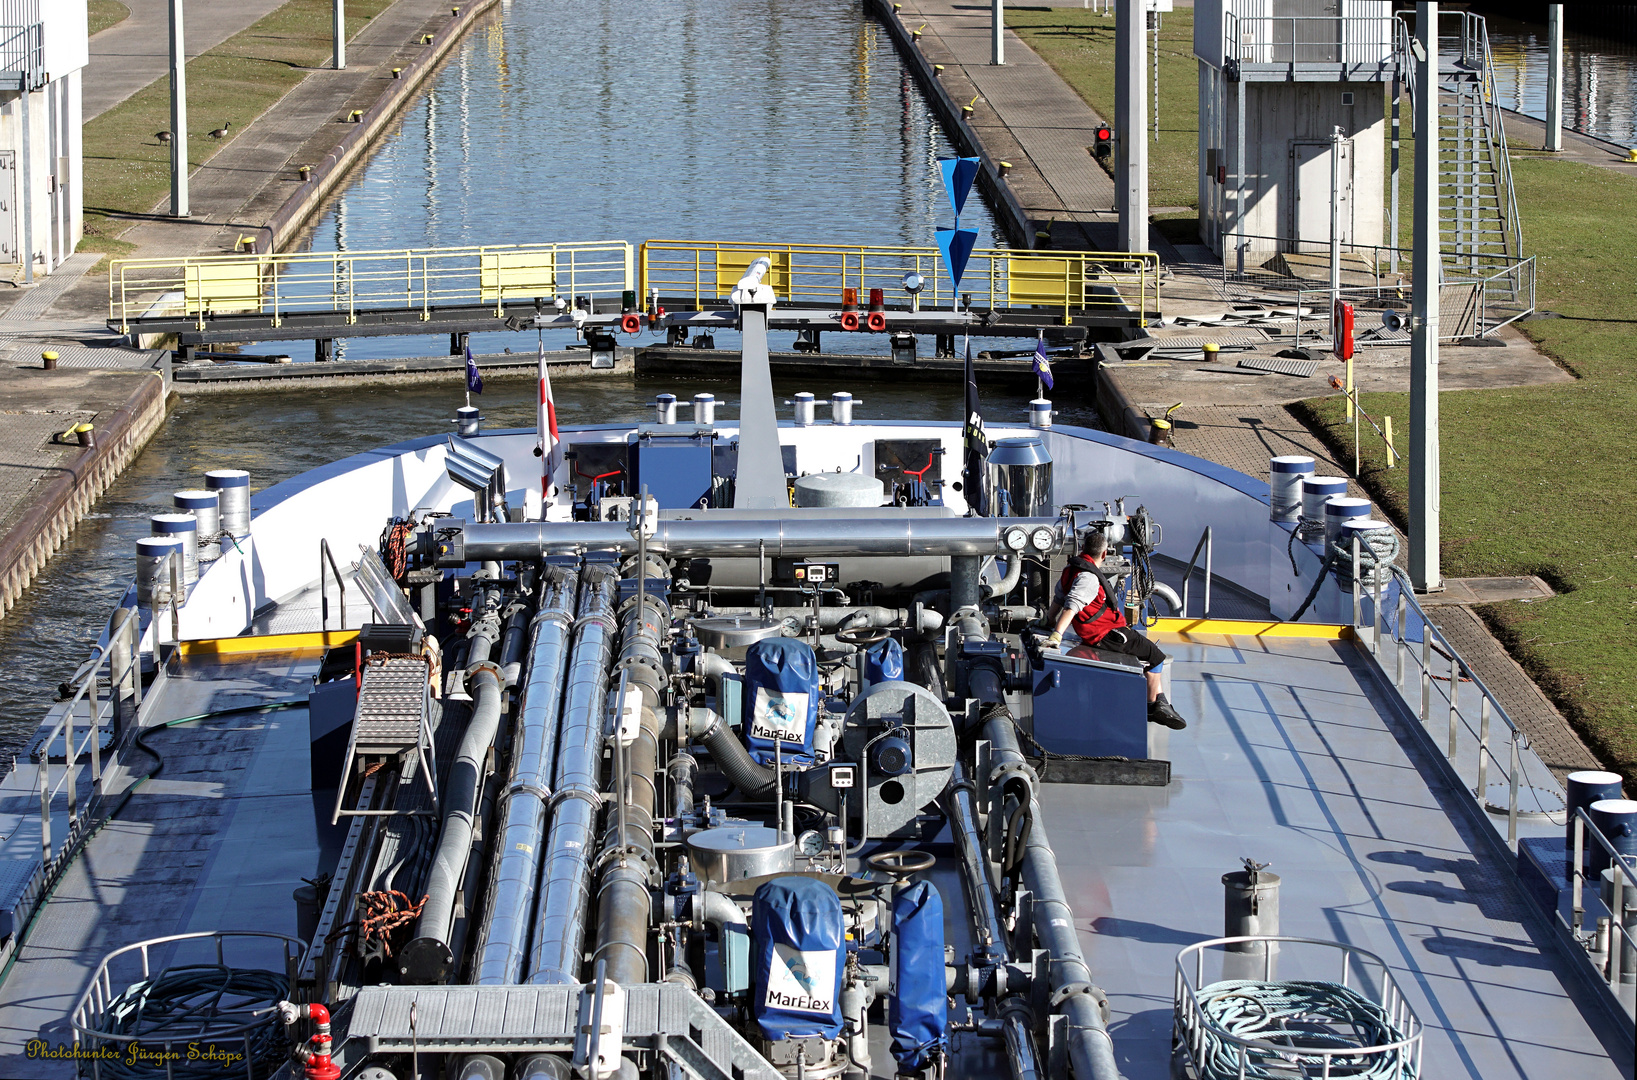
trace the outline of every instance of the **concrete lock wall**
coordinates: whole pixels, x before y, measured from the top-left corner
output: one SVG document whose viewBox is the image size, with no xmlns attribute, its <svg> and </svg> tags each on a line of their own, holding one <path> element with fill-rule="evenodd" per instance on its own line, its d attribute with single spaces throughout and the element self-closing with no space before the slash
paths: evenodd
<svg viewBox="0 0 1637 1080">
<path fill-rule="evenodd" d="M 1201 113 L 1199 185 L 1202 241 L 1225 258 L 1224 237 L 1233 232 L 1251 237 L 1300 239 L 1302 250 L 1323 250 L 1328 246 L 1330 215 L 1330 141 L 1332 129 L 1339 125 L 1348 144 L 1344 150 L 1341 184 L 1340 236 L 1343 244 L 1378 245 L 1383 243 L 1386 118 L 1386 85 L 1378 82 L 1244 82 L 1246 129 L 1245 152 L 1245 222 L 1236 228 L 1237 84 L 1227 83 L 1219 70 L 1201 61 L 1199 85 Z M 1250 239 L 1247 245 L 1246 268 L 1260 264 L 1281 248 L 1270 239 Z"/>
</svg>

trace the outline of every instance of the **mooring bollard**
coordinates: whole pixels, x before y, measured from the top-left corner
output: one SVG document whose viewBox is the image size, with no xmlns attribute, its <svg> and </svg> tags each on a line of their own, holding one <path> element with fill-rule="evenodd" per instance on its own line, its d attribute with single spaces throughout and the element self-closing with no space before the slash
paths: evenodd
<svg viewBox="0 0 1637 1080">
<path fill-rule="evenodd" d="M 59 355 L 55 350 L 46 350 L 41 353 L 43 370 L 56 370 L 58 365 Z"/>
</svg>

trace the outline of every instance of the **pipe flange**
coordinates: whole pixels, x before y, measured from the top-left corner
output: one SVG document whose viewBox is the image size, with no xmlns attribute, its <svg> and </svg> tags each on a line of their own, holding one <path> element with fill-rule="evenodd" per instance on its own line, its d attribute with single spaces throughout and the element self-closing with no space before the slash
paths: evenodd
<svg viewBox="0 0 1637 1080">
<path fill-rule="evenodd" d="M 1106 993 L 1092 983 L 1086 982 L 1063 983 L 1050 994 L 1049 1003 L 1054 1012 L 1061 1011 L 1062 1004 L 1070 998 L 1079 995 L 1090 995 L 1102 1008 L 1107 1002 Z"/>
<path fill-rule="evenodd" d="M 1009 996 L 1000 1001 L 997 1008 L 998 1018 L 1005 1019 L 1016 1016 L 1030 1030 L 1034 1030 L 1034 1011 L 1023 997 L 1016 996 Z"/>
<path fill-rule="evenodd" d="M 466 677 L 470 679 L 485 671 L 492 673 L 497 681 L 503 681 L 502 673 L 499 665 L 492 661 L 484 660 L 469 666 L 464 673 Z"/>
<path fill-rule="evenodd" d="M 628 844 L 620 847 L 604 848 L 594 864 L 594 869 L 600 873 L 610 864 L 623 861 L 628 863 L 633 862 L 641 864 L 651 885 L 659 882 L 662 869 L 654 855 L 638 845 Z"/>
<path fill-rule="evenodd" d="M 994 766 L 990 771 L 989 782 L 990 787 L 1004 787 L 1007 782 L 1015 776 L 1021 777 L 1028 786 L 1028 795 L 1032 796 L 1039 782 L 1036 770 L 1026 762 L 1004 761 Z"/>
<path fill-rule="evenodd" d="M 601 794 L 578 786 L 570 786 L 554 793 L 549 799 L 548 808 L 554 812 L 567 799 L 581 799 L 600 811 L 604 803 Z"/>
</svg>

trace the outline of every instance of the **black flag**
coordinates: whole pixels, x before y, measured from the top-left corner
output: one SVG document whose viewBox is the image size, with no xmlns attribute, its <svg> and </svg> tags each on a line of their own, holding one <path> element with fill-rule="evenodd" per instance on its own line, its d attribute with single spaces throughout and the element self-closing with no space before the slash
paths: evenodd
<svg viewBox="0 0 1637 1080">
<path fill-rule="evenodd" d="M 985 479 L 988 448 L 981 414 L 969 338 L 966 343 L 964 371 L 965 375 L 965 412 L 963 470 L 963 493 L 969 506 L 979 516 L 988 516 L 989 512 Z"/>
</svg>

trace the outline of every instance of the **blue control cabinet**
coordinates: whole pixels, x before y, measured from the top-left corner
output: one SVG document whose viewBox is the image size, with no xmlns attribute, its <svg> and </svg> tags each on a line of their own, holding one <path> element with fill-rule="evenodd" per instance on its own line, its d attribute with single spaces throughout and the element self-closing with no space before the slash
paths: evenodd
<svg viewBox="0 0 1637 1080">
<path fill-rule="evenodd" d="M 702 434 L 656 435 L 643 432 L 631 438 L 629 445 L 629 465 L 632 481 L 628 494 L 637 495 L 645 484 L 661 509 L 684 509 L 710 505 L 714 435 L 708 431 Z"/>
<path fill-rule="evenodd" d="M 1146 678 L 1136 659 L 1080 645 L 1065 653 L 1045 653 L 1044 669 L 1036 672 L 1033 709 L 1035 739 L 1047 750 L 1055 753 L 1147 759 L 1149 755 Z"/>
</svg>

